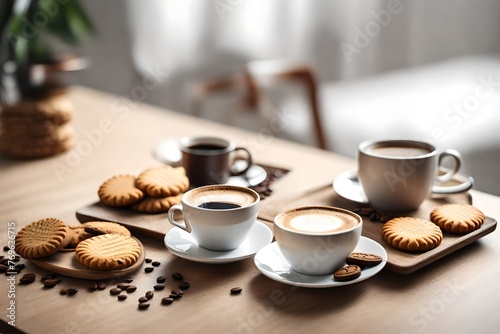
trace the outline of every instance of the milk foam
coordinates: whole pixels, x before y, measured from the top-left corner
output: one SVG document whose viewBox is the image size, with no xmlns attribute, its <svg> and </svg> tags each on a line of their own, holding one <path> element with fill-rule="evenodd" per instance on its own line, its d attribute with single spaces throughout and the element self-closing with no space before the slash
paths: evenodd
<svg viewBox="0 0 500 334">
<path fill-rule="evenodd" d="M 314 210 L 306 210 L 292 211 L 285 215 L 281 221 L 281 225 L 287 229 L 295 231 L 316 234 L 324 234 L 337 232 L 350 229 L 359 224 L 358 220 L 353 216 L 346 213 L 330 210 L 312 209 Z"/>
</svg>

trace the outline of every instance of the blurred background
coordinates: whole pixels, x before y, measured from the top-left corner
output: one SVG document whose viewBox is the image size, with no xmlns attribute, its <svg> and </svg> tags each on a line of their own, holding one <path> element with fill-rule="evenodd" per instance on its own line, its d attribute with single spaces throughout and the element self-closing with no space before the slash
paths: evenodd
<svg viewBox="0 0 500 334">
<path fill-rule="evenodd" d="M 74 83 L 120 95 L 126 98 L 258 131 L 270 128 L 274 135 L 337 152 L 355 158 L 358 143 L 369 138 L 409 138 L 433 141 L 440 149 L 455 148 L 465 157 L 462 172 L 476 178 L 476 189 L 500 195 L 500 130 L 500 19 L 500 2 L 495 0 L 336 0 L 320 1 L 298 0 L 103 0 L 87 0 L 80 2 L 96 32 L 79 47 L 79 53 L 89 60 L 88 68 L 73 75 Z"/>
</svg>

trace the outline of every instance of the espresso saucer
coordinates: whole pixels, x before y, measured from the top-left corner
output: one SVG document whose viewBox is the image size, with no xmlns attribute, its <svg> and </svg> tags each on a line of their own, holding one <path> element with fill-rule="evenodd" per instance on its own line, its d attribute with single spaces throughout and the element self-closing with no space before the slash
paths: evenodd
<svg viewBox="0 0 500 334">
<path fill-rule="evenodd" d="M 332 185 L 337 194 L 346 199 L 363 204 L 369 204 L 368 198 L 367 198 L 359 181 L 356 170 L 349 170 L 338 175 L 335 179 Z M 466 192 L 472 188 L 474 182 L 472 177 L 455 173 L 451 182 L 461 185 L 461 192 Z M 446 182 L 441 184 L 437 184 L 433 189 L 440 190 L 444 194 L 432 194 L 431 197 L 442 197 L 452 194 L 450 193 L 446 193 L 446 189 L 450 187 Z"/>
<path fill-rule="evenodd" d="M 380 264 L 362 269 L 361 276 L 354 280 L 341 282 L 333 280 L 333 274 L 315 276 L 298 273 L 291 269 L 289 264 L 283 256 L 276 242 L 266 246 L 259 251 L 255 256 L 254 261 L 256 267 L 262 274 L 271 279 L 282 283 L 294 286 L 312 288 L 329 288 L 358 283 L 367 279 L 375 275 L 383 269 L 387 261 L 387 254 L 384 248 L 377 242 L 365 237 L 361 237 L 359 242 L 354 251 L 375 254 L 381 256 L 383 260 Z"/>
<path fill-rule="evenodd" d="M 200 247 L 196 241 L 192 238 L 191 234 L 177 227 L 174 227 L 165 235 L 164 242 L 169 251 L 182 258 L 196 262 L 217 264 L 234 262 L 251 257 L 263 247 L 270 244 L 272 240 L 272 231 L 263 222 L 257 221 L 252 228 L 248 236 L 242 244 L 237 249 L 225 252 L 213 251 Z"/>
<path fill-rule="evenodd" d="M 155 159 L 163 163 L 173 166 L 180 166 L 181 164 L 182 154 L 179 148 L 179 138 L 168 138 L 159 142 L 155 147 L 152 152 Z M 255 186 L 263 182 L 267 177 L 267 173 L 265 169 L 258 165 L 254 164 L 242 175 L 230 177 L 226 184 L 246 187 Z M 237 165 L 236 167 L 241 167 Z"/>
</svg>

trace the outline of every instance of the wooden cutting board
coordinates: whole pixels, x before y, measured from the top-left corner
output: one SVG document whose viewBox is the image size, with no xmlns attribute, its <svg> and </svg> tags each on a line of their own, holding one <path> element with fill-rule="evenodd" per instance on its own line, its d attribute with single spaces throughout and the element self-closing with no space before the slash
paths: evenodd
<svg viewBox="0 0 500 334">
<path fill-rule="evenodd" d="M 92 270 L 84 266 L 77 261 L 74 251 L 68 251 L 58 252 L 48 257 L 39 259 L 30 259 L 30 262 L 43 269 L 65 276 L 76 278 L 94 280 L 101 280 L 120 277 L 129 275 L 141 268 L 144 262 L 146 254 L 142 243 L 136 238 L 134 238 L 138 243 L 141 248 L 141 254 L 138 260 L 131 266 L 123 269 L 110 271 L 104 271 Z"/>
</svg>

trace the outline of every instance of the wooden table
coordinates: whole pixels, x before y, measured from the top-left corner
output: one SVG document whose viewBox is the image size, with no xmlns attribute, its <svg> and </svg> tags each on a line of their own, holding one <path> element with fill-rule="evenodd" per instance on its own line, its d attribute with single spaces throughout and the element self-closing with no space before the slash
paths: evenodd
<svg viewBox="0 0 500 334">
<path fill-rule="evenodd" d="M 169 254 L 162 241 L 141 235 L 137 235 L 144 244 L 149 258 L 160 261 L 161 265 L 150 275 L 141 270 L 133 275 L 137 291 L 121 302 L 109 294 L 110 282 L 107 290 L 88 292 L 89 281 L 64 277 L 55 289 L 43 289 L 39 282 L 28 285 L 10 285 L 6 277 L 0 284 L 0 318 L 7 323 L 10 302 L 15 301 L 15 326 L 28 333 L 136 333 L 144 330 L 150 333 L 257 333 L 280 332 L 397 333 L 483 333 L 496 332 L 500 326 L 500 319 L 497 314 L 500 306 L 500 236 L 495 232 L 474 243 L 410 275 L 396 274 L 385 270 L 369 280 L 345 287 L 325 289 L 296 288 L 267 279 L 254 267 L 253 259 L 219 265 L 194 263 Z M 0 246 L 7 245 L 9 225 L 17 230 L 35 220 L 45 217 L 56 217 L 76 226 L 75 210 L 97 200 L 97 188 L 107 178 L 118 173 L 137 173 L 145 168 L 160 164 L 152 157 L 152 147 L 163 138 L 205 134 L 224 135 L 251 149 L 257 162 L 291 169 L 291 173 L 275 183 L 273 196 L 277 198 L 306 192 L 331 182 L 340 172 L 354 167 L 354 161 L 331 153 L 277 139 L 269 135 L 280 130 L 280 121 L 256 134 L 145 105 L 78 86 L 70 92 L 77 111 L 72 124 L 76 131 L 76 144 L 74 150 L 52 158 L 30 161 L 0 160 L 1 210 Z M 183 298 L 169 306 L 160 306 L 160 297 L 167 292 L 157 293 L 147 311 L 138 311 L 137 299 L 153 287 L 159 275 L 167 276 L 167 288 L 176 288 L 176 283 L 170 278 L 173 272 L 181 272 L 192 285 Z M 473 203 L 491 217 L 500 218 L 500 198 L 472 190 Z M 60 288 L 74 286 L 80 291 L 72 297 L 59 295 Z M 27 266 L 23 273 L 34 272 L 39 276 L 47 273 L 24 260 Z M 230 288 L 240 285 L 244 291 L 239 295 L 229 295 Z M 4 327 L 0 332 L 8 332 Z"/>
</svg>

